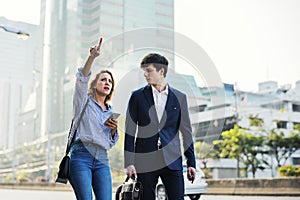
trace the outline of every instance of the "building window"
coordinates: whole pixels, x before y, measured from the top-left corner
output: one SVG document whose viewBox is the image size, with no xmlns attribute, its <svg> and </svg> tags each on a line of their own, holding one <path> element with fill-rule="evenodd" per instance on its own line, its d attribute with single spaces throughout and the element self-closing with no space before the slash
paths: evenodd
<svg viewBox="0 0 300 200">
<path fill-rule="evenodd" d="M 292 104 L 292 108 L 293 112 L 300 112 L 300 105 L 296 104 Z"/>
<path fill-rule="evenodd" d="M 277 128 L 287 129 L 287 121 L 278 121 L 277 124 Z"/>
<path fill-rule="evenodd" d="M 300 165 L 300 157 L 292 157 L 292 164 L 295 165 Z"/>
</svg>

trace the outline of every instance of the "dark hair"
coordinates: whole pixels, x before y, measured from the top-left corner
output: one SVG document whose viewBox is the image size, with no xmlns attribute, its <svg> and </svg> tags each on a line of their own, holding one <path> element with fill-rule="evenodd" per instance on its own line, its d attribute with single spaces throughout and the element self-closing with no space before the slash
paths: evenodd
<svg viewBox="0 0 300 200">
<path fill-rule="evenodd" d="M 156 53 L 149 53 L 151 54 L 146 55 L 141 62 L 141 68 L 145 68 L 152 64 L 156 69 L 156 71 L 158 71 L 162 68 L 164 68 L 164 76 L 165 78 L 168 70 L 168 60 L 163 56 Z"/>
<path fill-rule="evenodd" d="M 104 73 L 108 73 L 111 77 L 112 81 L 112 87 L 110 92 L 106 97 L 104 103 L 106 103 L 111 100 L 114 89 L 115 83 L 113 76 L 111 72 L 107 70 L 102 70 L 97 74 L 96 74 L 95 78 L 90 82 L 88 90 L 88 95 L 94 95 L 95 89 L 94 89 L 96 85 L 100 75 Z"/>
</svg>

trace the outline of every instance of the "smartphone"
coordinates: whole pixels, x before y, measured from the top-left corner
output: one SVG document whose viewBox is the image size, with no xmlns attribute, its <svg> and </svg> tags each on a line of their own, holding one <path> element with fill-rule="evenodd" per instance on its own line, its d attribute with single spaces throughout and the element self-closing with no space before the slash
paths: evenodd
<svg viewBox="0 0 300 200">
<path fill-rule="evenodd" d="M 120 115 L 120 113 L 112 113 L 105 122 L 109 121 L 107 120 L 114 118 L 112 119 L 117 119 Z"/>
</svg>

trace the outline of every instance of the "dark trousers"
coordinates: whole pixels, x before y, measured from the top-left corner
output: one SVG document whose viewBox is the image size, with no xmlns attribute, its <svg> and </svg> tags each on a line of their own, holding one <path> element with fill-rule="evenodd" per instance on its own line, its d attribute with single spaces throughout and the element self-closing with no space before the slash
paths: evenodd
<svg viewBox="0 0 300 200">
<path fill-rule="evenodd" d="M 165 187 L 167 195 L 169 200 L 184 200 L 184 181 L 183 174 L 181 170 L 171 170 L 167 167 L 151 172 L 143 173 L 139 173 L 138 175 L 138 179 L 143 185 L 143 200 L 155 200 L 155 191 L 158 180 L 159 176 L 160 177 Z"/>
</svg>

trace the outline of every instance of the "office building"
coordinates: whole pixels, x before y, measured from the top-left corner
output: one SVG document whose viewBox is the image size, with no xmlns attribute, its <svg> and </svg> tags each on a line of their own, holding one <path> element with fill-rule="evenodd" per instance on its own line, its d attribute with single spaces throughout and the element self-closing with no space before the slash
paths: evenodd
<svg viewBox="0 0 300 200">
<path fill-rule="evenodd" d="M 22 22 L 13 21 L 0 16 L 0 25 L 15 30 L 20 30 L 29 33 L 30 37 L 25 40 L 18 38 L 17 34 L 5 31 L 4 29 L 0 29 L 0 41 L 1 45 L 0 54 L 0 122 L 0 149 L 5 148 L 12 148 L 17 145 L 33 140 L 40 136 L 33 130 L 38 128 L 36 120 L 31 120 L 34 116 L 37 120 L 36 102 L 37 90 L 40 83 L 39 77 L 40 79 L 41 62 L 40 55 L 41 49 L 38 48 L 38 26 Z"/>
</svg>

